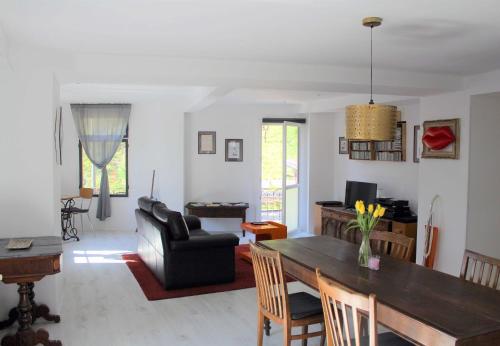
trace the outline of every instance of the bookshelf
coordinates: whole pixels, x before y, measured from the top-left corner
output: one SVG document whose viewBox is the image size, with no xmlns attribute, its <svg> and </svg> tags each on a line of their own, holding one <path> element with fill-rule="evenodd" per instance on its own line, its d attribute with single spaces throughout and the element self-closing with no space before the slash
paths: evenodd
<svg viewBox="0 0 500 346">
<path fill-rule="evenodd" d="M 384 141 L 361 141 L 355 140 L 349 141 L 349 158 L 352 160 L 385 161 L 396 162 L 402 162 L 406 161 L 406 122 L 402 121 L 397 123 L 396 131 L 394 140 Z"/>
</svg>

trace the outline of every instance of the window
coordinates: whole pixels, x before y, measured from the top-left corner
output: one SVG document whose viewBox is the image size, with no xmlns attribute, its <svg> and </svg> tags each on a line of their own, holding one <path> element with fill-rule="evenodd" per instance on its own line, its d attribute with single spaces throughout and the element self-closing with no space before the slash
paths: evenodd
<svg viewBox="0 0 500 346">
<path fill-rule="evenodd" d="M 126 133 L 111 162 L 107 166 L 109 184 L 110 196 L 115 197 L 128 197 L 128 127 Z M 81 142 L 79 142 L 80 172 L 80 187 L 93 188 L 95 197 L 99 194 L 99 190 L 101 177 L 101 173 L 99 169 L 95 168 L 91 161 L 90 161 L 82 147 Z"/>
</svg>

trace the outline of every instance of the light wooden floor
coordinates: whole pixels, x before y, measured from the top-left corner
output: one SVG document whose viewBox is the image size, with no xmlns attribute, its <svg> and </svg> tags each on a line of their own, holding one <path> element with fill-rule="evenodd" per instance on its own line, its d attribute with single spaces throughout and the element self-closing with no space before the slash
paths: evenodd
<svg viewBox="0 0 500 346">
<path fill-rule="evenodd" d="M 136 251 L 136 234 L 120 232 L 85 232 L 79 242 L 64 243 L 63 277 L 64 283 L 63 294 L 62 321 L 59 325 L 37 322 L 36 326 L 42 326 L 48 330 L 52 338 L 60 338 L 65 346 L 98 345 L 218 345 L 223 346 L 256 345 L 256 292 L 254 288 L 206 295 L 150 302 L 146 299 L 133 276 L 121 259 L 121 254 Z M 273 324 L 270 337 L 264 337 L 264 345 L 282 345 L 282 334 L 279 326 Z M 301 283 L 293 283 L 288 286 L 291 293 L 300 290 L 311 291 Z M 309 345 L 319 345 L 319 338 L 310 339 Z M 247 242 L 248 235 L 240 243 Z M 297 234 L 294 236 L 304 236 L 308 234 Z M 298 346 L 301 341 L 295 341 Z"/>
</svg>

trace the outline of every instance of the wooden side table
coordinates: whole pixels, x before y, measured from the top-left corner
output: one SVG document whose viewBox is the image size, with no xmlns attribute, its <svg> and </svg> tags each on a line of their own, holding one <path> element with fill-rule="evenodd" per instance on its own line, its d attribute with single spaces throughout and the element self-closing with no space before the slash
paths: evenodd
<svg viewBox="0 0 500 346">
<path fill-rule="evenodd" d="M 246 220 L 246 211 L 249 207 L 249 203 L 225 203 L 199 204 L 194 202 L 190 202 L 185 205 L 188 215 L 193 215 L 197 216 L 201 218 L 240 218 L 244 224 Z M 245 236 L 245 231 L 246 230 L 242 229 L 243 237 Z"/>
<path fill-rule="evenodd" d="M 278 239 L 287 239 L 287 226 L 273 221 L 264 221 L 267 223 L 264 225 L 255 225 L 250 222 L 246 222 L 242 223 L 240 227 L 243 231 L 247 231 L 251 233 L 255 234 L 255 241 L 271 240 Z M 249 251 L 245 251 L 240 253 L 240 257 L 245 260 L 251 263 L 251 255 Z"/>
<path fill-rule="evenodd" d="M 50 315 L 48 307 L 44 305 L 38 305 L 34 304 L 34 283 L 41 280 L 44 276 L 55 274 L 60 272 L 60 257 L 62 253 L 62 242 L 60 237 L 34 237 L 31 248 L 24 250 L 7 250 L 5 247 L 10 239 L 0 239 L 0 272 L 3 276 L 2 281 L 7 284 L 14 283 L 18 284 L 19 302 L 17 309 L 19 327 L 17 333 L 13 335 L 7 335 L 1 341 L 1 346 L 30 346 L 40 344 L 51 346 L 62 346 L 61 341 L 55 341 L 49 340 L 49 333 L 43 329 L 33 330 L 31 326 L 34 320 L 38 317 L 45 317 L 56 322 L 60 322 L 60 317 L 56 315 Z"/>
</svg>

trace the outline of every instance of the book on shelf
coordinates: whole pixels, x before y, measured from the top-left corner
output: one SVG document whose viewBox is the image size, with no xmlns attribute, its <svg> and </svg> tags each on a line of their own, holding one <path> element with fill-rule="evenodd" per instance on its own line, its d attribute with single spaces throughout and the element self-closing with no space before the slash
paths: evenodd
<svg viewBox="0 0 500 346">
<path fill-rule="evenodd" d="M 371 151 L 355 151 L 351 152 L 351 158 L 357 160 L 371 160 Z"/>
<path fill-rule="evenodd" d="M 402 153 L 397 151 L 381 151 L 376 153 L 376 160 L 385 161 L 402 161 Z"/>
<path fill-rule="evenodd" d="M 352 143 L 351 149 L 354 150 L 368 151 L 371 150 L 371 142 L 352 142 L 351 145 Z"/>
</svg>

